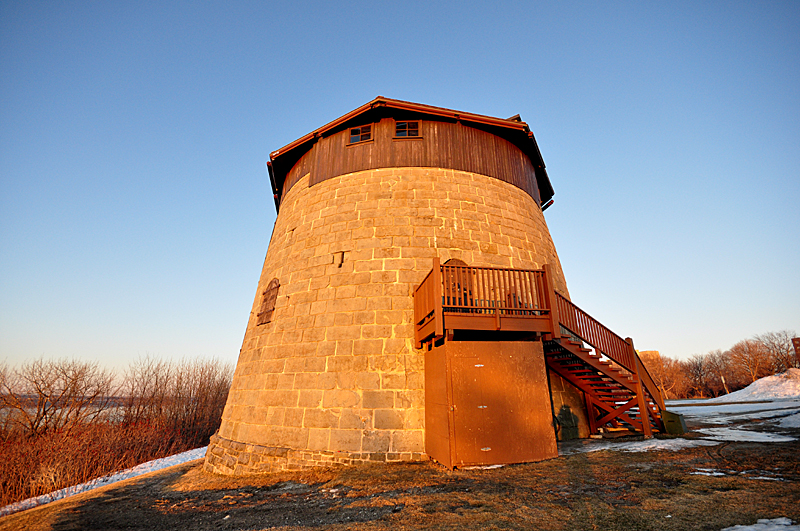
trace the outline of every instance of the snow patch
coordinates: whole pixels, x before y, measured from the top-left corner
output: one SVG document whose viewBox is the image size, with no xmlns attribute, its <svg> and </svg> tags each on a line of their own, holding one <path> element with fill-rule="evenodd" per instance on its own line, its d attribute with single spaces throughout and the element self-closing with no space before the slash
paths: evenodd
<svg viewBox="0 0 800 531">
<path fill-rule="evenodd" d="M 704 404 L 688 405 L 679 405 L 667 404 L 669 411 L 683 415 L 686 419 L 692 419 L 712 424 L 726 424 L 737 421 L 758 420 L 793 415 L 800 412 L 800 399 L 783 399 L 779 400 L 750 403 L 709 404 L 707 400 Z"/>
<path fill-rule="evenodd" d="M 573 454 L 607 450 L 612 451 L 637 452 L 658 451 L 676 451 L 691 447 L 702 446 L 714 446 L 719 444 L 719 442 L 702 439 L 686 439 L 682 438 L 666 439 L 651 438 L 641 441 L 627 441 L 623 442 L 615 441 L 610 441 L 582 440 L 583 444 L 571 446 L 566 446 L 559 448 L 559 455 L 569 455 Z"/>
<path fill-rule="evenodd" d="M 0 517 L 58 500 L 114 483 L 168 467 L 203 458 L 208 447 L 203 447 L 167 457 L 154 460 L 141 464 L 129 469 L 89 481 L 79 485 L 69 487 L 47 494 L 13 503 L 0 508 Z"/>
<path fill-rule="evenodd" d="M 721 476 L 726 476 L 727 474 L 714 469 L 699 468 L 689 474 L 693 475 L 700 475 L 716 477 Z"/>
<path fill-rule="evenodd" d="M 800 413 L 796 413 L 789 416 L 785 417 L 778 422 L 778 426 L 785 428 L 800 428 Z"/>
<path fill-rule="evenodd" d="M 800 369 L 792 368 L 783 373 L 762 378 L 754 382 L 744 389 L 719 397 L 707 400 L 711 403 L 720 403 L 737 402 L 762 399 L 800 397 Z"/>
<path fill-rule="evenodd" d="M 771 519 L 759 519 L 756 524 L 748 525 L 737 525 L 723 529 L 722 531 L 781 531 L 800 530 L 800 525 L 793 525 L 794 523 L 791 519 L 784 517 Z"/>
<path fill-rule="evenodd" d="M 790 442 L 796 440 L 794 437 L 765 432 L 756 432 L 742 429 L 726 428 L 703 428 L 696 431 L 705 435 L 707 439 L 718 441 L 755 442 Z"/>
</svg>

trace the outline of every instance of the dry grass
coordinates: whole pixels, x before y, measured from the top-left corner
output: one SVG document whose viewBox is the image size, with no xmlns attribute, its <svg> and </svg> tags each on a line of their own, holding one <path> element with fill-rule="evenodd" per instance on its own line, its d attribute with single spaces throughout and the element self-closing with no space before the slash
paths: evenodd
<svg viewBox="0 0 800 531">
<path fill-rule="evenodd" d="M 431 463 L 372 465 L 237 478 L 217 476 L 203 472 L 198 464 L 174 468 L 146 479 L 133 480 L 79 500 L 69 500 L 0 520 L 0 529 L 100 529 L 121 528 L 144 529 L 204 529 L 359 530 L 488 529 L 717 530 L 737 524 L 753 523 L 759 518 L 789 517 L 800 521 L 800 470 L 797 457 L 800 443 L 771 444 L 735 443 L 671 452 L 634 453 L 606 452 L 578 454 L 543 462 L 486 470 L 449 471 Z M 729 471 L 723 478 L 691 474 L 700 467 Z M 768 473 L 782 481 L 766 481 L 753 478 Z"/>
<path fill-rule="evenodd" d="M 168 456 L 187 449 L 184 441 L 152 425 L 125 426 L 113 424 L 91 424 L 78 427 L 68 432 L 52 431 L 37 437 L 23 437 L 11 439 L 0 444 L 0 506 L 24 499 L 49 493 L 68 486 L 75 485 L 157 458 Z"/>
</svg>

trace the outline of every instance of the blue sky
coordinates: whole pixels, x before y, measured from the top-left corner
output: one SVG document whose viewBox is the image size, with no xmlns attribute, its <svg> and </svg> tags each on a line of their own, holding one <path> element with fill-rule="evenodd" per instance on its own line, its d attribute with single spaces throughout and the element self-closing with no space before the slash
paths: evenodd
<svg viewBox="0 0 800 531">
<path fill-rule="evenodd" d="M 379 95 L 499 117 L 520 114 L 536 135 L 557 195 L 546 216 L 575 302 L 623 336 L 633 336 L 636 346 L 680 358 L 729 346 L 755 334 L 800 326 L 800 2 L 606 3 L 524 2 L 22 2 L 0 2 L 0 358 L 14 364 L 38 357 L 78 357 L 116 368 L 145 353 L 166 358 L 214 357 L 235 363 L 275 217 L 265 164 L 270 152 Z"/>
</svg>

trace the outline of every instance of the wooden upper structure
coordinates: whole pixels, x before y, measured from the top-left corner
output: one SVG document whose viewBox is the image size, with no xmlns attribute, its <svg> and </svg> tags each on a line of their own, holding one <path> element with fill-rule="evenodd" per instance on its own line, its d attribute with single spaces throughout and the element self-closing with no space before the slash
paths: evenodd
<svg viewBox="0 0 800 531">
<path fill-rule="evenodd" d="M 528 125 L 517 116 L 506 119 L 497 118 L 386 98 L 379 96 L 369 102 L 272 153 L 267 164 L 276 206 L 279 211 L 282 197 L 303 176 L 310 174 L 309 186 L 337 176 L 363 170 L 397 167 L 437 167 L 477 173 L 503 180 L 524 190 L 541 205 L 550 199 L 554 194 L 537 142 Z M 410 122 L 414 132 L 399 129 Z"/>
</svg>

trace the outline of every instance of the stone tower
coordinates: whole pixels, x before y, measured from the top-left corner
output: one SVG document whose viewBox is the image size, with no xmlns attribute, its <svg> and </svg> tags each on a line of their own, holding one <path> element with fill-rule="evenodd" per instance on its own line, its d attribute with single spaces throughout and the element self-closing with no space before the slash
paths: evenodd
<svg viewBox="0 0 800 531">
<path fill-rule="evenodd" d="M 244 474 L 321 464 L 422 459 L 425 455 L 425 354 L 414 343 L 414 289 L 426 276 L 437 258 L 442 263 L 455 259 L 471 266 L 536 269 L 550 263 L 556 290 L 566 295 L 566 284 L 541 208 L 554 195 L 534 135 L 519 116 L 501 119 L 379 97 L 271 154 L 268 168 L 278 212 L 220 429 L 210 442 L 205 469 L 224 474 Z"/>
</svg>

